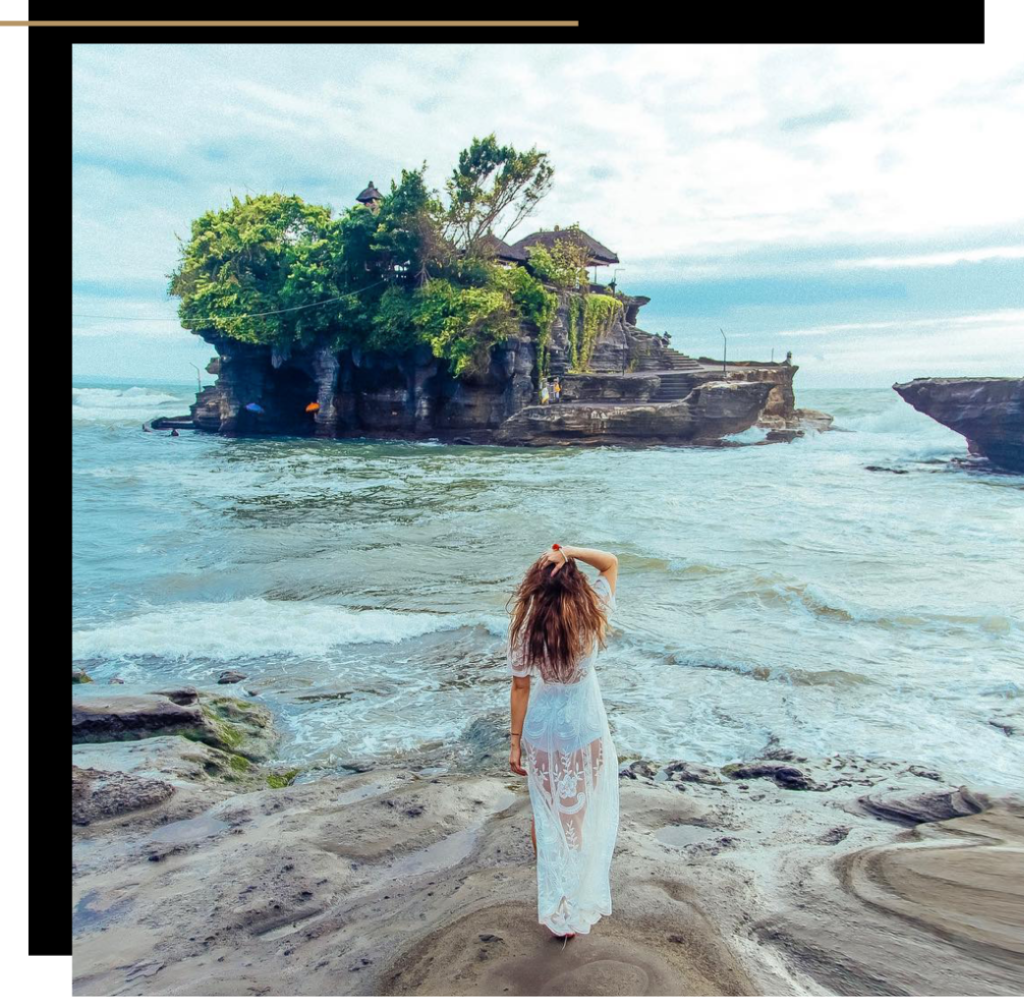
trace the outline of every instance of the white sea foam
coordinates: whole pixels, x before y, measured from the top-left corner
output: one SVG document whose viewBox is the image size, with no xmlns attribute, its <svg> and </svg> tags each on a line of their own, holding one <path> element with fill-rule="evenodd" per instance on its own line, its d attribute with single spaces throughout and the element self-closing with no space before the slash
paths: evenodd
<svg viewBox="0 0 1024 997">
<path fill-rule="evenodd" d="M 752 426 L 741 432 L 725 435 L 722 439 L 743 443 L 754 443 L 765 439 L 767 435 L 767 430 L 761 427 Z"/>
<path fill-rule="evenodd" d="M 73 410 L 72 414 L 73 422 L 139 423 L 153 416 L 182 413 L 192 400 L 142 387 L 133 387 L 125 389 L 93 388 L 72 388 Z"/>
<path fill-rule="evenodd" d="M 836 427 L 867 433 L 898 434 L 904 436 L 932 435 L 941 438 L 955 435 L 952 430 L 942 426 L 928 416 L 916 410 L 902 399 L 895 397 L 886 407 L 879 411 L 848 417 L 837 416 L 835 422 Z"/>
<path fill-rule="evenodd" d="M 350 644 L 394 643 L 436 632 L 477 625 L 492 627 L 495 622 L 484 616 L 379 610 L 354 610 L 339 606 L 290 601 L 278 602 L 254 598 L 227 602 L 205 603 L 180 603 L 141 613 L 112 624 L 73 632 L 73 658 L 148 655 L 172 658 L 203 657 L 226 660 L 281 654 L 315 657 L 325 655 L 333 648 Z"/>
</svg>

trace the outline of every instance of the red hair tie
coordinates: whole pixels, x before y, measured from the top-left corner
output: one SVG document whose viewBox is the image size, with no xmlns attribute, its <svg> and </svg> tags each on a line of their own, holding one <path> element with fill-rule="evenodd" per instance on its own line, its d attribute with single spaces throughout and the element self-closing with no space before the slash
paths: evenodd
<svg viewBox="0 0 1024 997">
<path fill-rule="evenodd" d="M 554 543 L 552 546 L 553 551 L 554 550 L 558 550 L 560 549 L 560 545 L 558 543 Z"/>
</svg>

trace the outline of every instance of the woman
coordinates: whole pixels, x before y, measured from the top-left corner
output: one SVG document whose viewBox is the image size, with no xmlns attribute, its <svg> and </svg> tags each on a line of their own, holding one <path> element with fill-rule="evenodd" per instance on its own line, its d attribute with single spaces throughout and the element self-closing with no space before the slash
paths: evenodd
<svg viewBox="0 0 1024 997">
<path fill-rule="evenodd" d="M 568 938 L 588 930 L 603 915 L 611 914 L 609 872 L 618 826 L 618 761 L 594 667 L 596 651 L 605 645 L 606 617 L 613 607 L 618 563 L 616 556 L 601 550 L 555 545 L 530 567 L 514 596 L 507 652 L 512 673 L 510 769 L 527 777 L 533 815 L 531 834 L 537 863 L 538 919 L 558 937 Z M 599 575 L 592 584 L 576 565 L 577 559 L 598 569 Z M 531 676 L 539 678 L 531 699 Z"/>
</svg>

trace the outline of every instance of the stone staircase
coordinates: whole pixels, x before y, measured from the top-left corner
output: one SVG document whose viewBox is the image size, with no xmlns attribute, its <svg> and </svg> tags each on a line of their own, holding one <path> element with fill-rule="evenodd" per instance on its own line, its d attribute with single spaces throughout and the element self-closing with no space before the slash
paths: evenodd
<svg viewBox="0 0 1024 997">
<path fill-rule="evenodd" d="M 644 333 L 638 344 L 640 348 L 636 371 L 644 373 L 657 373 L 660 381 L 658 389 L 650 399 L 654 402 L 667 402 L 680 400 L 686 397 L 694 387 L 707 377 L 702 375 L 703 367 L 699 362 L 671 347 L 662 346 L 660 338 Z"/>
<path fill-rule="evenodd" d="M 650 399 L 653 402 L 669 402 L 685 398 L 695 386 L 708 379 L 704 366 L 698 361 L 671 347 L 663 346 L 660 337 L 635 328 L 631 328 L 632 350 L 637 362 L 633 368 L 636 373 L 658 374 L 660 385 Z M 553 352 L 550 361 L 548 376 L 565 378 L 569 373 L 566 358 L 560 352 Z M 619 375 L 619 370 L 593 369 L 592 374 Z M 588 388 L 578 400 L 584 402 L 592 400 L 589 396 L 593 388 Z M 607 395 L 599 395 L 592 401 L 608 401 Z"/>
<path fill-rule="evenodd" d="M 695 386 L 707 380 L 707 375 L 700 373 L 700 364 L 694 364 L 696 371 L 692 368 L 657 371 L 660 383 L 658 388 L 651 398 L 652 402 L 667 402 L 680 400 L 686 397 Z"/>
<path fill-rule="evenodd" d="M 666 370 L 679 371 L 689 371 L 701 369 L 701 364 L 692 358 L 670 347 L 660 347 L 640 357 L 636 369 L 641 372 Z"/>
</svg>

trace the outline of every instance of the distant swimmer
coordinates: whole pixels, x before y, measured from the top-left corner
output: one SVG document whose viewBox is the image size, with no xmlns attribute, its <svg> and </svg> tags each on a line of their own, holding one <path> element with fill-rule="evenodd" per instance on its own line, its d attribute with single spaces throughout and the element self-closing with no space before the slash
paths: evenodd
<svg viewBox="0 0 1024 997">
<path fill-rule="evenodd" d="M 170 434 L 172 437 L 176 437 L 180 435 L 177 430 L 176 428 L 172 428 L 172 430 Z"/>
</svg>

